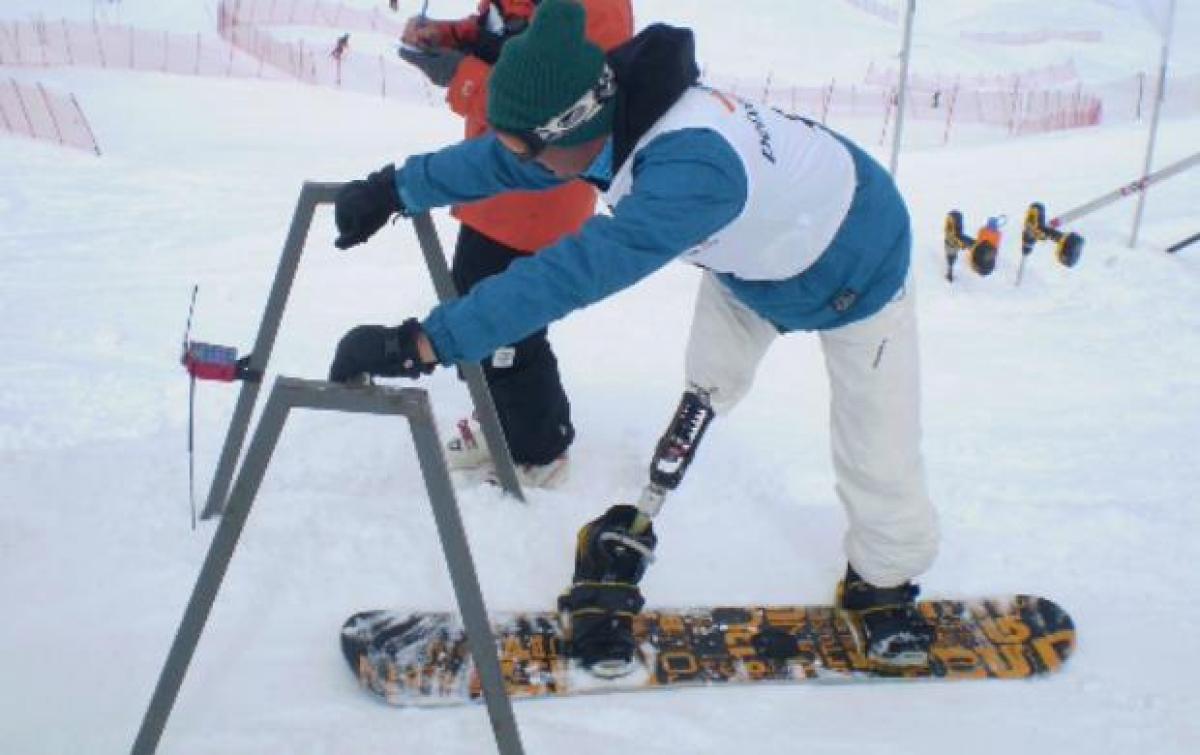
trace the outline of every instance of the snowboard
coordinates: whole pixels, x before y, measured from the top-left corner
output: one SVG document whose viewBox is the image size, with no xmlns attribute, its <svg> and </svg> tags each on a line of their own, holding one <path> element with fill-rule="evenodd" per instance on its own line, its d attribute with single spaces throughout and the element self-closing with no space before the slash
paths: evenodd
<svg viewBox="0 0 1200 755">
<path fill-rule="evenodd" d="M 600 679 L 567 658 L 558 614 L 552 612 L 493 614 L 493 631 L 508 693 L 513 700 L 695 686 L 722 686 L 765 683 L 824 683 L 935 679 L 1023 679 L 1056 672 L 1073 652 L 1076 636 L 1072 620 L 1061 607 L 1044 598 L 1020 595 L 976 600 L 931 600 L 918 603 L 921 613 L 937 630 L 929 666 L 899 670 L 874 667 L 865 655 L 859 629 L 851 616 L 831 606 L 726 606 L 644 611 L 636 617 L 637 662 L 632 673 L 615 679 Z M 340 636 L 344 657 L 364 688 L 387 703 L 400 706 L 452 705 L 480 701 L 482 692 L 460 619 L 452 613 L 376 611 L 357 613 L 345 622 Z"/>
</svg>

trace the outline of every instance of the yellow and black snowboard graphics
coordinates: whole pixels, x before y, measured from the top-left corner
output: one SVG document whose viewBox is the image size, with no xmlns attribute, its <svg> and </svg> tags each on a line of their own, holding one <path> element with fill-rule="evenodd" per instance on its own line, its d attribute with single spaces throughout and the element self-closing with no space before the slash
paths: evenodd
<svg viewBox="0 0 1200 755">
<path fill-rule="evenodd" d="M 639 662 L 628 676 L 602 680 L 572 664 L 566 655 L 557 613 L 493 615 L 493 630 L 509 695 L 515 699 L 660 689 L 682 686 L 724 686 L 755 683 L 829 683 L 898 680 L 1024 679 L 1057 671 L 1072 653 L 1076 636 L 1072 620 L 1056 603 L 1031 595 L 963 601 L 934 599 L 917 604 L 937 633 L 929 667 L 900 670 L 872 667 L 851 616 L 830 606 L 734 606 L 645 611 L 635 619 Z M 454 614 L 371 611 L 353 615 L 341 629 L 342 652 L 364 688 L 392 705 L 417 706 L 460 704 L 481 700 L 481 690 L 460 620 Z"/>
</svg>

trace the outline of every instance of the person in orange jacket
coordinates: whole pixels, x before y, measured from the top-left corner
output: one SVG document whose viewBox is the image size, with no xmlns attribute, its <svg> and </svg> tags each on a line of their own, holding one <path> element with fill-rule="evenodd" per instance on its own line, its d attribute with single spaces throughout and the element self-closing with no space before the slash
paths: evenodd
<svg viewBox="0 0 1200 755">
<path fill-rule="evenodd" d="M 576 435 L 556 359 L 544 328 L 517 342 L 497 350 L 482 363 L 519 476 L 525 485 L 554 488 L 566 480 L 568 448 Z M 510 264 L 575 232 L 595 213 L 595 189 L 578 179 L 561 187 L 544 192 L 514 192 L 453 208 L 453 213 L 461 224 L 450 271 L 460 294 L 466 293 L 482 280 L 505 270 Z M 399 56 L 419 68 L 435 85 L 447 87 L 446 99 L 453 112 L 465 118 L 465 137 L 474 138 L 487 132 L 487 96 L 489 75 L 505 42 L 528 28 L 539 0 L 480 0 L 476 14 L 452 21 L 413 17 L 407 23 Z M 631 0 L 581 0 L 587 15 L 587 38 L 606 51 L 628 40 L 633 33 Z M 473 419 L 459 420 L 455 436 L 447 444 L 446 455 L 450 468 L 467 469 L 487 466 L 491 460 L 482 434 Z"/>
</svg>

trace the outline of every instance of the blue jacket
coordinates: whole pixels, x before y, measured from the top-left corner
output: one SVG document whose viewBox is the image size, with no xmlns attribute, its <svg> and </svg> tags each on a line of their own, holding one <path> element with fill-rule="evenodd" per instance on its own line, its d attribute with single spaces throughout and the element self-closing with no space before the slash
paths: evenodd
<svg viewBox="0 0 1200 755">
<path fill-rule="evenodd" d="M 478 283 L 467 296 L 434 308 L 422 324 L 443 363 L 481 360 L 500 346 L 507 345 L 568 314 L 632 285 L 701 242 L 738 216 L 747 198 L 746 173 L 732 147 L 717 132 L 691 128 L 658 136 L 633 155 L 634 189 L 606 216 L 594 216 L 580 231 L 530 257 L 514 261 L 505 272 Z M 907 274 L 911 241 L 907 211 L 890 177 L 872 158 L 845 141 L 855 161 L 858 184 L 848 216 L 822 258 L 801 274 L 783 281 L 744 281 L 722 273 L 719 279 L 744 303 L 784 332 L 833 328 L 874 314 L 896 294 Z M 414 213 L 438 206 L 464 203 L 513 189 L 537 190 L 559 185 L 560 181 L 535 162 L 521 163 L 490 134 L 431 153 L 410 157 L 397 174 L 397 187 L 407 209 Z"/>
</svg>

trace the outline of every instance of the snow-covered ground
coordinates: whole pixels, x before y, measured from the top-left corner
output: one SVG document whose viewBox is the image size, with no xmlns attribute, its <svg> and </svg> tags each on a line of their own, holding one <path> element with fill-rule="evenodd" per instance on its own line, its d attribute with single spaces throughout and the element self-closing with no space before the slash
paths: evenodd
<svg viewBox="0 0 1200 755">
<path fill-rule="evenodd" d="M 1077 223 L 1088 244 L 1078 268 L 1063 270 L 1043 247 L 1014 288 L 1019 218 L 1030 200 L 1060 212 L 1130 180 L 1140 170 L 1145 128 L 1119 126 L 904 152 L 899 175 L 916 223 L 929 476 L 945 529 L 941 557 L 922 582 L 929 596 L 1033 592 L 1055 598 L 1077 619 L 1080 649 L 1062 673 L 1037 682 L 704 690 L 519 704 L 515 709 L 528 753 L 723 753 L 740 751 L 846 753 L 1189 753 L 1200 747 L 1192 629 L 1199 622 L 1200 247 L 1167 256 L 1164 247 L 1200 229 L 1200 171 L 1153 189 L 1140 246 L 1127 248 L 1133 201 L 1124 201 Z M 189 528 L 185 442 L 187 383 L 176 359 L 192 283 L 200 284 L 195 338 L 251 345 L 301 181 L 354 179 L 388 161 L 453 140 L 461 127 L 445 110 L 290 84 L 91 71 L 3 69 L 0 73 L 76 91 L 105 150 L 102 158 L 10 137 L 0 139 L 0 461 L 0 753 L 118 753 L 129 749 L 215 527 Z M 451 609 L 454 601 L 406 428 L 394 420 L 299 413 L 288 424 L 161 745 L 170 753 L 492 752 L 494 745 L 483 708 L 404 712 L 378 705 L 357 689 L 337 649 L 337 628 L 351 612 L 375 606 Z M 777 343 L 745 404 L 714 426 L 697 463 L 660 518 L 660 557 L 643 584 L 651 603 L 826 602 L 841 571 L 843 516 L 831 489 L 824 368 L 814 338 L 797 335 Z M 636 497 L 653 444 L 676 403 L 697 272 L 675 265 L 633 289 L 555 325 L 554 336 L 579 431 L 570 483 L 520 506 L 485 488 L 465 486 L 459 498 L 489 608 L 500 610 L 544 608 L 569 578 L 574 529 L 613 502 Z M 339 335 L 352 325 L 424 314 L 435 300 L 412 232 L 402 223 L 351 253 L 333 250 L 332 216 L 318 213 L 273 357 L 272 374 L 322 377 Z M 635 0 L 641 24 L 658 16 L 696 25 L 708 65 L 748 76 L 773 65 L 860 77 L 868 61 L 894 52 L 896 30 L 840 1 L 720 4 Z M 927 70 L 969 59 L 957 29 L 1042 29 L 1034 2 L 930 2 L 923 25 L 947 44 L 918 43 Z M 1154 65 L 1158 44 L 1141 20 L 1087 0 L 1058 3 L 1078 11 L 1076 28 L 1101 28 L 1104 43 L 1070 46 L 1081 72 Z M 941 219 L 956 207 L 972 227 L 996 212 L 1011 218 L 994 276 L 942 280 Z M 135 24 L 212 33 L 212 2 L 128 1 L 99 11 Z M 235 390 L 206 384 L 199 391 L 197 468 L 202 499 L 234 401 Z M 1197 151 L 1200 117 L 1163 123 L 1159 166 Z M 443 423 L 469 411 L 468 396 L 449 370 L 425 381 Z M 1180 0 L 1179 71 L 1199 70 L 1200 3 Z M 33 13 L 90 18 L 92 2 L 3 0 L 0 21 Z M 1026 48 L 992 48 L 996 70 L 1023 68 Z M 473 1 L 435 0 L 432 11 L 463 12 Z M 445 243 L 454 223 L 437 216 Z"/>
</svg>

